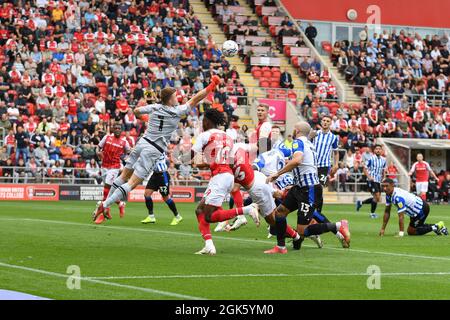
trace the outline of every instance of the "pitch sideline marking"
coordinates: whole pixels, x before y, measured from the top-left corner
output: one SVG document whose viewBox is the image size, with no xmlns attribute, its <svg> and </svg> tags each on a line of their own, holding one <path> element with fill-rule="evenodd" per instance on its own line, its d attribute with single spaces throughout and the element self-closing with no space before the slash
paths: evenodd
<svg viewBox="0 0 450 320">
<path fill-rule="evenodd" d="M 141 279 L 176 279 L 205 278 L 243 277 L 309 277 L 330 276 L 334 277 L 349 276 L 368 276 L 368 273 L 307 273 L 303 274 L 217 274 L 213 275 L 209 274 L 205 275 L 170 275 L 148 276 L 116 276 L 94 277 L 86 277 L 86 278 L 95 280 L 99 279 L 106 280 L 110 279 L 113 280 Z M 428 276 L 433 276 L 450 275 L 450 272 L 418 272 L 408 273 L 404 272 L 394 273 L 385 273 L 381 272 L 379 276 Z"/>
<path fill-rule="evenodd" d="M 205 298 L 198 297 L 181 294 L 176 293 L 167 291 L 163 291 L 149 288 L 140 287 L 128 285 L 111 282 L 101 280 L 87 277 L 73 277 L 83 281 L 99 284 L 127 289 L 160 295 L 182 299 L 197 300 L 205 300 Z M 38 269 L 22 266 L 4 263 L 0 262 L 0 267 L 3 267 L 13 269 L 43 274 L 44 275 L 62 278 L 67 278 L 72 275 L 59 273 Z"/>
<path fill-rule="evenodd" d="M 0 218 L 0 220 L 13 221 L 23 221 L 40 222 L 54 224 L 82 226 L 101 229 L 102 228 L 118 230 L 145 232 L 165 234 L 181 236 L 199 237 L 199 234 L 194 233 L 160 230 L 145 229 L 129 227 L 109 226 L 104 225 L 100 226 L 84 223 L 64 221 L 44 219 L 20 218 Z M 323 249 L 328 250 L 362 253 L 369 254 L 373 254 L 393 256 L 424 259 L 433 260 L 450 261 L 450 257 L 440 257 L 417 255 L 398 253 L 363 250 L 361 249 L 350 249 L 327 247 L 323 247 Z M 273 245 L 272 241 L 246 239 L 242 238 L 215 236 L 213 237 L 217 239 L 243 242 L 260 243 L 265 243 Z M 309 245 L 305 245 L 303 246 L 315 248 L 317 246 Z"/>
</svg>

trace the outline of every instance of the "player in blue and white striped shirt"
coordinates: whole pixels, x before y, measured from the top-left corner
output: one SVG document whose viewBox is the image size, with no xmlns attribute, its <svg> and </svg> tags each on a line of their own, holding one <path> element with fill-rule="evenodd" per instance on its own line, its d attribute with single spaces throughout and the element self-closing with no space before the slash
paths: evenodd
<svg viewBox="0 0 450 320">
<path fill-rule="evenodd" d="M 427 219 L 430 209 L 428 203 L 417 196 L 400 188 L 395 187 L 395 184 L 393 180 L 388 178 L 383 181 L 383 189 L 386 194 L 386 207 L 382 227 L 380 231 L 380 236 L 384 235 L 386 227 L 390 217 L 390 213 L 392 205 L 396 206 L 398 208 L 399 220 L 399 236 L 404 236 L 404 216 L 405 214 L 410 217 L 410 223 L 407 230 L 408 235 L 423 235 L 433 231 L 438 235 L 448 235 L 448 231 L 443 222 L 441 221 L 435 224 L 425 224 L 425 220 Z"/>
<path fill-rule="evenodd" d="M 321 122 L 321 130 L 318 130 L 313 140 L 317 156 L 317 163 L 319 179 L 322 185 L 326 187 L 327 183 L 328 177 L 330 173 L 332 164 L 331 157 L 333 151 L 334 164 L 333 162 L 333 169 L 337 170 L 339 159 L 338 147 L 338 143 L 339 139 L 337 135 L 333 134 L 330 129 L 331 123 L 332 120 L 330 116 L 323 116 Z"/>
<path fill-rule="evenodd" d="M 330 129 L 331 123 L 331 117 L 327 116 L 323 116 L 321 121 L 321 125 L 322 129 L 315 132 L 315 136 L 313 140 L 316 152 L 317 158 L 317 167 L 319 179 L 320 183 L 325 187 L 328 181 L 328 178 L 332 171 L 337 171 L 339 160 L 339 152 L 337 151 L 339 139 L 337 135 L 333 134 Z M 320 202 L 318 205 L 317 213 L 322 213 L 323 202 Z M 333 151 L 333 170 L 331 168 L 332 162 L 331 157 Z"/>
<path fill-rule="evenodd" d="M 162 154 L 156 163 L 152 174 L 146 186 L 144 195 L 145 201 L 148 211 L 148 217 L 141 221 L 141 222 L 145 224 L 150 223 L 155 223 L 156 219 L 153 212 L 153 204 L 152 195 L 155 191 L 159 191 L 163 199 L 173 213 L 174 217 L 170 225 L 174 226 L 181 222 L 183 218 L 179 214 L 176 207 L 175 203 L 170 196 L 170 176 L 167 171 L 168 170 L 167 161 L 165 154 Z"/>
<path fill-rule="evenodd" d="M 277 245 L 272 249 L 264 252 L 268 254 L 287 253 L 285 245 L 285 232 L 287 223 L 286 218 L 289 213 L 293 211 L 297 211 L 297 232 L 303 237 L 293 241 L 294 249 L 299 250 L 304 237 L 319 235 L 326 232 L 341 233 L 348 245 L 350 241 L 350 233 L 348 229 L 348 222 L 345 220 L 335 223 L 324 223 L 310 224 L 313 218 L 313 214 L 317 207 L 318 202 L 322 197 L 322 187 L 318 179 L 317 173 L 315 149 L 312 143 L 309 139 L 311 128 L 307 122 L 300 122 L 296 124 L 297 137 L 292 146 L 292 159 L 288 162 L 284 168 L 268 177 L 268 182 L 276 181 L 280 176 L 291 171 L 293 172 L 295 185 L 290 189 L 282 203 L 274 211 L 276 220 Z"/>
<path fill-rule="evenodd" d="M 377 203 L 381 201 L 381 183 L 386 173 L 387 167 L 386 159 L 381 155 L 383 150 L 381 145 L 376 145 L 374 148 L 374 154 L 366 161 L 364 169 L 364 174 L 366 175 L 368 182 L 368 187 L 373 196 L 363 201 L 357 199 L 356 206 L 356 210 L 359 211 L 363 204 L 371 204 L 371 209 L 370 218 L 375 218 L 379 217 L 376 214 Z"/>
</svg>

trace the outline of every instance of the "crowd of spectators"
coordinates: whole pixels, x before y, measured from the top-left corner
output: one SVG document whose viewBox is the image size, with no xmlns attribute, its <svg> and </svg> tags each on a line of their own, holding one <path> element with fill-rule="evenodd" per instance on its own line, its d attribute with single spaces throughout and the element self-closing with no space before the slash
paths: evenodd
<svg viewBox="0 0 450 320">
<path fill-rule="evenodd" d="M 213 74 L 218 74 L 224 79 L 215 95 L 209 96 L 203 105 L 180 123 L 178 135 L 173 137 L 172 144 L 178 144 L 186 137 L 195 138 L 195 131 L 199 126 L 199 119 L 204 108 L 213 107 L 225 112 L 235 128 L 237 119 L 233 114 L 235 103 L 234 96 L 245 96 L 246 92 L 239 80 L 239 74 L 222 55 L 206 26 L 201 23 L 187 0 L 124 1 L 48 0 L 27 1 L 23 0 L 8 0 L 0 4 L 0 138 L 4 145 L 0 150 L 1 176 L 16 181 L 30 179 L 60 178 L 67 175 L 100 181 L 100 161 L 97 155 L 97 145 L 113 123 L 121 123 L 124 136 L 132 147 L 145 127 L 145 123 L 135 117 L 132 111 L 134 107 L 158 102 L 161 89 L 167 86 L 176 87 L 179 102 L 183 103 L 194 93 L 204 88 Z M 179 169 L 180 164 L 173 162 L 170 167 Z M 4 167 L 19 166 L 15 171 Z"/>
<path fill-rule="evenodd" d="M 449 138 L 450 120 L 450 84 L 449 80 L 450 72 L 450 39 L 448 34 L 422 37 L 418 34 L 413 35 L 402 31 L 389 33 L 385 30 L 380 34 L 375 33 L 371 36 L 367 28 L 360 33 L 361 42 L 351 42 L 345 41 L 337 42 L 331 50 L 331 59 L 350 84 L 355 86 L 355 92 L 362 97 L 362 103 L 356 112 L 356 120 L 365 122 L 367 117 L 375 135 L 390 137 L 421 138 L 428 138 L 445 139 Z M 322 108 L 325 112 L 331 112 L 342 125 L 341 130 L 350 131 L 352 126 L 343 124 L 342 118 L 349 121 L 354 112 L 350 110 L 350 117 L 335 112 L 337 107 L 328 105 Z M 368 131 L 360 127 L 360 133 L 364 134 Z"/>
</svg>

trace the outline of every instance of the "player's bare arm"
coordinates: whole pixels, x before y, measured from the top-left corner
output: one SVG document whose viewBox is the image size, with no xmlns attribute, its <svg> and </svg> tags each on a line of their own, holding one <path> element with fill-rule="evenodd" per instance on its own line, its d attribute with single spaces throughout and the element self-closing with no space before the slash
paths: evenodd
<svg viewBox="0 0 450 320">
<path fill-rule="evenodd" d="M 388 223 L 390 218 L 391 207 L 390 203 L 389 205 L 386 205 L 385 212 L 384 212 L 382 228 L 381 229 L 379 235 L 382 236 L 384 235 L 386 227 Z"/>
<path fill-rule="evenodd" d="M 301 164 L 303 160 L 303 153 L 301 152 L 296 152 L 293 157 L 286 165 L 286 166 L 276 173 L 268 177 L 266 181 L 268 183 L 272 182 L 279 178 L 282 175 L 286 173 L 290 172 Z"/>
<path fill-rule="evenodd" d="M 363 171 L 369 181 L 373 181 L 373 179 L 370 175 L 367 169 L 367 167 L 365 167 L 364 166 Z"/>
<path fill-rule="evenodd" d="M 401 238 L 404 234 L 404 213 L 402 212 L 400 213 L 398 213 L 399 219 L 399 235 Z"/>
<path fill-rule="evenodd" d="M 208 96 L 207 95 L 215 89 L 217 85 L 219 85 L 221 81 L 220 77 L 216 76 L 213 76 L 209 85 L 204 89 L 200 91 L 190 99 L 187 103 L 191 106 L 195 106 Z"/>
</svg>

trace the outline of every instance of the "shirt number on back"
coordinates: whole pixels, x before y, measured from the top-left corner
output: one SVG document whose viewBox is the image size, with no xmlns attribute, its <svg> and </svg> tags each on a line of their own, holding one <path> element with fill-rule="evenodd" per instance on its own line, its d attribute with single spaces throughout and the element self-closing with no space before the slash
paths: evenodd
<svg viewBox="0 0 450 320">
<path fill-rule="evenodd" d="M 158 129 L 160 132 L 163 131 L 164 119 L 164 117 L 162 116 L 157 117 L 160 119 L 159 127 Z"/>
</svg>

